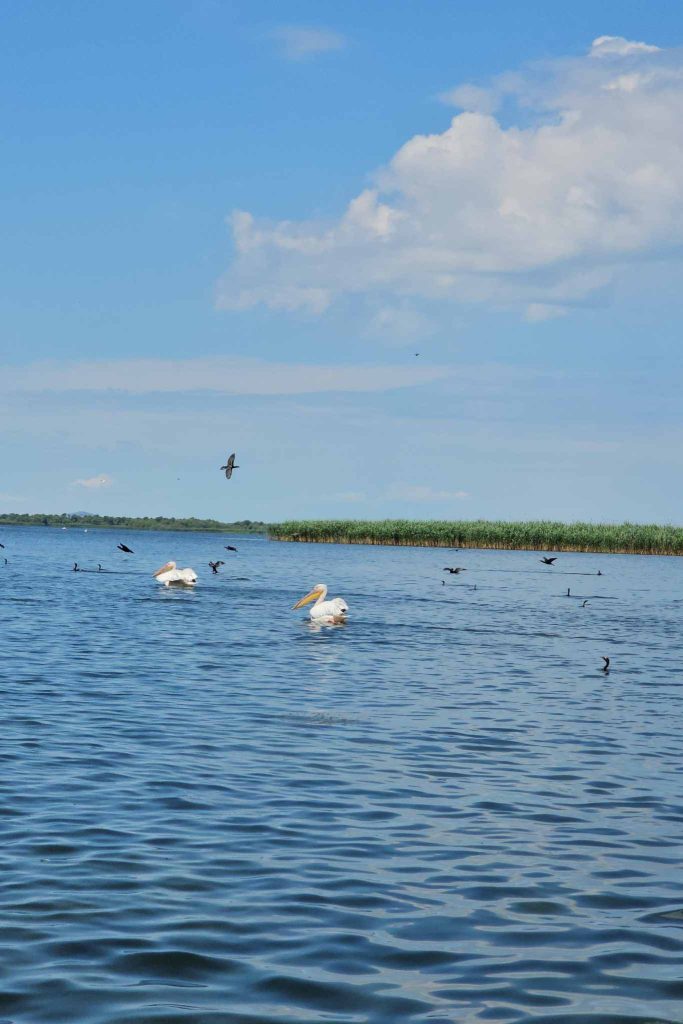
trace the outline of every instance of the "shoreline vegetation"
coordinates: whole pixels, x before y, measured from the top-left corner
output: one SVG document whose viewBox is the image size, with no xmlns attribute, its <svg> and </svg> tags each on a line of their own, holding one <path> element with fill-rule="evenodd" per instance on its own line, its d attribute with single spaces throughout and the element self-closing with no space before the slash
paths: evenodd
<svg viewBox="0 0 683 1024">
<path fill-rule="evenodd" d="M 83 528 L 109 528 L 143 530 L 169 530 L 193 532 L 208 532 L 266 534 L 267 524 L 249 520 L 227 523 L 211 519 L 156 517 L 139 517 L 107 516 L 83 513 L 35 514 L 8 513 L 0 515 L 0 526 L 37 526 Z"/>
<path fill-rule="evenodd" d="M 683 555 L 683 528 L 667 525 L 623 523 L 619 524 L 567 523 L 548 521 L 513 522 L 480 520 L 470 521 L 433 521 L 399 520 L 366 521 L 344 520 L 319 520 L 315 521 L 289 521 L 268 526 L 268 537 L 277 541 L 459 548 L 471 548 L 571 552 L 677 555 Z"/>
<path fill-rule="evenodd" d="M 247 520 L 229 523 L 211 519 L 188 518 L 108 516 L 82 513 L 42 514 L 0 513 L 0 527 L 21 526 L 208 532 L 267 535 L 271 540 L 289 542 L 327 543 L 446 548 L 470 548 L 512 550 L 672 555 L 683 555 L 683 527 L 668 525 L 624 523 L 619 524 L 565 523 L 550 521 L 515 522 L 480 520 L 431 521 L 413 520 L 322 520 L 288 521 L 276 524 Z"/>
</svg>

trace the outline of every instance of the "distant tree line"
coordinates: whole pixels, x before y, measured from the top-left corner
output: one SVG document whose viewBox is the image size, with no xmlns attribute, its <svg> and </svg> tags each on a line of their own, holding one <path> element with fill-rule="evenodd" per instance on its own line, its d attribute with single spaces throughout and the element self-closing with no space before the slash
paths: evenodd
<svg viewBox="0 0 683 1024">
<path fill-rule="evenodd" d="M 261 534 L 266 532 L 266 524 L 258 521 L 245 520 L 229 523 L 211 519 L 158 517 L 142 517 L 110 516 L 79 513 L 43 514 L 5 513 L 0 515 L 0 525 L 44 526 L 51 527 L 72 526 L 101 528 L 111 527 L 142 530 L 204 531 Z"/>
</svg>

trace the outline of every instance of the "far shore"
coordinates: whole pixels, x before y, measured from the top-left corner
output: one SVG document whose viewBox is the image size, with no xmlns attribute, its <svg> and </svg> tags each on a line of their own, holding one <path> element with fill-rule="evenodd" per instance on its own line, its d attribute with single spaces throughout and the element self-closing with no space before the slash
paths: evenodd
<svg viewBox="0 0 683 1024">
<path fill-rule="evenodd" d="M 265 536 L 274 541 L 291 542 L 461 549 L 522 550 L 526 551 L 663 555 L 683 555 L 683 527 L 659 524 L 562 522 L 551 521 L 431 520 L 318 520 L 288 521 L 276 524 L 247 520 L 232 522 L 193 518 L 101 516 L 92 514 L 12 514 L 0 515 L 0 529 L 15 526 L 48 527 L 74 529 L 110 529 L 134 531 L 166 531 L 201 532 Z"/>
</svg>

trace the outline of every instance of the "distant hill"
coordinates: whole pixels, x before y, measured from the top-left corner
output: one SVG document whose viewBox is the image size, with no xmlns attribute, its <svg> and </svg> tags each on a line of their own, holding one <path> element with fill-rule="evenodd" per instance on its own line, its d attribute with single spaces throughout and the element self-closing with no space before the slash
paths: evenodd
<svg viewBox="0 0 683 1024">
<path fill-rule="evenodd" d="M 70 527 L 114 528 L 144 530 L 165 530 L 243 533 L 262 534 L 266 532 L 266 523 L 248 520 L 229 523 L 212 519 L 153 517 L 133 517 L 97 515 L 81 512 L 70 513 L 52 514 L 0 513 L 0 526 L 27 526 Z"/>
</svg>

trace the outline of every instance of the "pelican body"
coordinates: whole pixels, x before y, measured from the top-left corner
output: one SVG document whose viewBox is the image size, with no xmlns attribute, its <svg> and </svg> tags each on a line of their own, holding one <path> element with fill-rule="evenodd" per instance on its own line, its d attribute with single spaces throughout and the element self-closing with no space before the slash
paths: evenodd
<svg viewBox="0 0 683 1024">
<path fill-rule="evenodd" d="M 158 581 L 166 586 L 175 585 L 194 586 L 197 581 L 197 574 L 192 568 L 177 569 L 175 561 L 170 561 L 152 574 Z"/>
<path fill-rule="evenodd" d="M 328 590 L 325 584 L 316 584 L 312 590 L 295 604 L 292 610 L 298 609 L 313 601 L 315 602 L 310 610 L 310 617 L 313 622 L 327 624 L 337 624 L 346 621 L 348 606 L 344 600 L 338 597 L 330 600 L 326 600 Z"/>
</svg>

